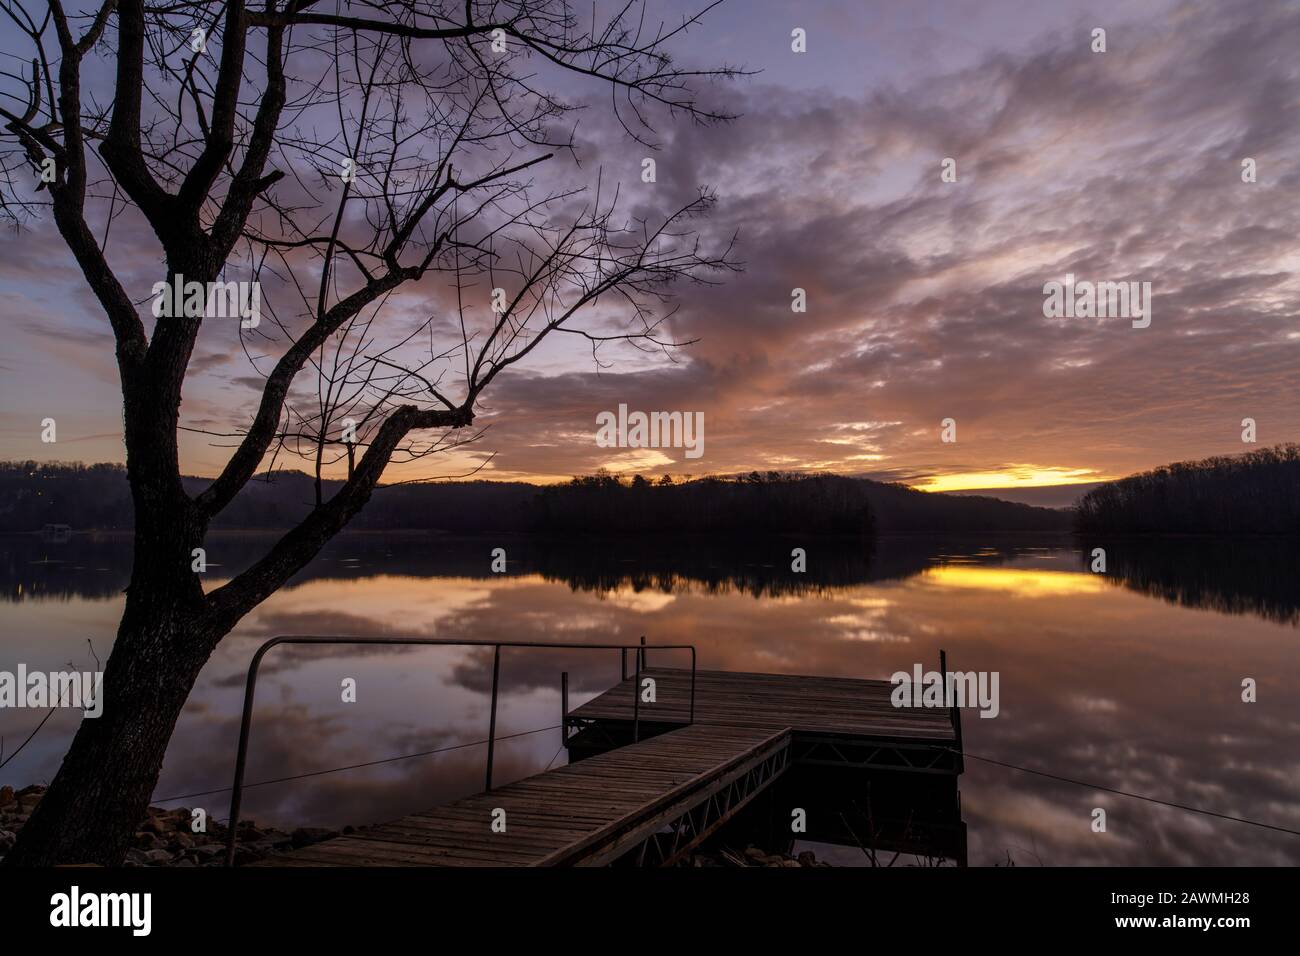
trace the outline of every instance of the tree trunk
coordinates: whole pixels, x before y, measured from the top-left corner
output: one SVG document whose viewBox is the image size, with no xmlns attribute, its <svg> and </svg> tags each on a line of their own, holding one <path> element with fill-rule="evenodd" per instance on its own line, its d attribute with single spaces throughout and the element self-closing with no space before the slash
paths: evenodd
<svg viewBox="0 0 1300 956">
<path fill-rule="evenodd" d="M 9 866 L 85 863 L 120 866 L 147 811 L 173 729 L 199 673 L 220 637 L 208 611 L 199 577 L 192 569 L 192 551 L 203 543 L 207 525 L 184 492 L 175 466 L 174 415 L 163 405 L 151 405 L 128 392 L 127 407 L 128 465 L 135 515 L 132 573 L 121 623 L 104 672 L 101 716 L 83 719 L 56 776 L 2 863 Z"/>
<path fill-rule="evenodd" d="M 412 427 L 416 409 L 407 405 L 393 414 L 357 468 L 357 479 L 281 539 L 260 562 L 208 596 L 192 568 L 192 551 L 204 541 L 207 523 L 174 474 L 175 448 L 161 437 L 151 442 L 131 442 L 132 406 L 128 400 L 128 447 L 145 449 L 128 456 L 136 524 L 132 576 L 123 617 L 104 675 L 102 716 L 83 721 L 55 779 L 1 865 L 50 865 L 68 863 L 121 864 L 148 807 L 174 727 L 199 673 L 215 647 L 249 609 L 262 601 L 308 561 L 366 503 L 397 441 Z M 440 423 L 455 428 L 472 420 L 470 413 L 456 412 Z M 154 427 L 153 435 L 175 434 L 170 432 Z"/>
<path fill-rule="evenodd" d="M 211 652 L 214 642 L 197 640 L 195 621 L 175 602 L 171 608 L 155 592 L 146 615 L 133 614 L 130 600 L 104 675 L 102 715 L 97 718 L 84 718 L 55 778 L 2 863 L 12 866 L 87 863 L 120 866 L 145 815 L 176 723 L 199 672 Z"/>
</svg>

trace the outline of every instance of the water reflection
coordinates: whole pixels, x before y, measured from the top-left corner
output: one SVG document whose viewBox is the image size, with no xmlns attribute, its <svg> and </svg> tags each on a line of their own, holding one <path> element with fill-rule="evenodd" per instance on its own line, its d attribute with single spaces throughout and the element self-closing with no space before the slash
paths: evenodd
<svg viewBox="0 0 1300 956">
<path fill-rule="evenodd" d="M 249 616 L 209 661 L 178 728 L 158 790 L 161 797 L 228 786 L 244 671 L 258 643 L 284 633 L 402 634 L 467 639 L 694 642 L 703 668 L 880 678 L 918 662 L 932 667 L 942 646 L 954 669 L 1000 671 L 1001 715 L 992 721 L 966 714 L 966 746 L 974 754 L 1300 829 L 1300 703 L 1294 627 L 1300 605 L 1295 549 L 1276 542 L 1077 542 L 1066 537 L 989 540 L 881 539 L 872 547 L 831 541 L 669 542 L 452 539 L 429 535 L 344 535 L 290 585 Z M 401 815 L 481 787 L 483 748 L 469 745 L 485 737 L 491 659 L 475 649 L 314 648 L 277 648 L 264 664 L 248 777 L 255 782 L 431 749 L 438 754 L 250 790 L 247 814 L 289 824 L 369 822 Z M 960 784 L 971 863 L 1202 864 L 1300 862 L 1300 838 L 1188 814 L 970 761 Z M 67 545 L 26 537 L 0 540 L 4 635 L 0 667 L 86 664 L 109 650 L 129 569 L 129 539 L 77 536 Z M 521 733 L 558 724 L 560 671 L 570 672 L 573 705 L 607 688 L 618 676 L 617 653 L 518 650 L 503 654 L 501 734 Z M 27 784 L 53 775 L 76 719 L 60 713 L 2 773 L 4 783 Z M 510 780 L 562 760 L 557 729 L 506 741 L 497 751 L 497 779 Z M 213 585 L 251 562 L 266 545 L 266 536 L 222 535 L 209 542 Z M 28 711 L 0 711 L 0 730 L 10 751 L 35 723 Z M 181 800 L 224 816 L 224 793 Z M 509 552 L 509 574 L 490 574 L 490 551 L 499 545 Z M 1107 547 L 1108 575 L 1088 573 L 1092 547 Z M 1243 677 L 1259 681 L 1258 703 L 1240 702 Z M 808 572 L 790 571 L 791 548 L 807 548 Z M 1091 809 L 1108 809 L 1108 833 L 1091 832 Z M 344 676 L 358 681 L 358 703 L 339 700 Z"/>
<path fill-rule="evenodd" d="M 533 537 L 458 538 L 422 533 L 341 535 L 290 583 L 383 576 L 500 580 L 490 569 L 490 549 L 505 546 L 509 556 L 507 577 L 535 575 L 585 591 L 744 593 L 756 597 L 797 596 L 923 574 L 944 574 L 943 582 L 954 587 L 979 587 L 997 581 L 1003 589 L 1124 587 L 1187 607 L 1237 614 L 1255 614 L 1286 624 L 1300 623 L 1300 547 L 1290 538 L 1077 539 L 1071 536 L 1022 535 L 992 541 L 923 536 L 884 538 L 865 543 L 854 539 L 605 539 L 555 540 Z M 0 598 L 9 601 L 115 597 L 129 583 L 131 539 L 123 534 L 80 534 L 67 539 L 38 534 L 0 537 Z M 207 543 L 212 586 L 250 566 L 275 538 L 265 533 L 213 533 Z M 981 574 L 975 569 L 1004 569 L 1024 559 L 1038 557 L 1041 572 L 1070 572 L 1069 577 L 1031 575 L 1022 569 L 1017 579 Z M 1075 574 L 1089 571 L 1097 546 L 1106 549 L 1107 575 Z M 791 571 L 792 548 L 803 547 L 811 556 L 805 573 Z"/>
<path fill-rule="evenodd" d="M 1104 547 L 1108 560 L 1108 579 L 1145 594 L 1188 607 L 1203 608 L 1234 614 L 1253 613 L 1291 626 L 1300 622 L 1300 547 L 1295 539 L 1223 539 L 1191 537 L 1167 541 L 1150 541 L 1141 539 L 1091 540 L 1080 550 L 1081 566 L 1086 571 L 1091 561 L 1091 548 Z"/>
</svg>

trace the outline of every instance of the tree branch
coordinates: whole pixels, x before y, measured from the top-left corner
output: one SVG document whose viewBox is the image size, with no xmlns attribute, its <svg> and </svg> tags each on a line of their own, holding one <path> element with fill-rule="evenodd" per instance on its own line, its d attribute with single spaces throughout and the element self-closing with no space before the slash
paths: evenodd
<svg viewBox="0 0 1300 956">
<path fill-rule="evenodd" d="M 369 499 L 398 443 L 410 430 L 436 428 L 462 428 L 472 424 L 473 414 L 467 409 L 421 409 L 410 405 L 398 407 L 385 421 L 350 477 L 333 497 L 315 509 L 297 526 L 285 534 L 260 561 L 208 595 L 207 602 L 213 616 L 216 633 L 224 634 L 246 614 L 264 600 L 311 560 L 331 537 L 344 527 Z"/>
</svg>

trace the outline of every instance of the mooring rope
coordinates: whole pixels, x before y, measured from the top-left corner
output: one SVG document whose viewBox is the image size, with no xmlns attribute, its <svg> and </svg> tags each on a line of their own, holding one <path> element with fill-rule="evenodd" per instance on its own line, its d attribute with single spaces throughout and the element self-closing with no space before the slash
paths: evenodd
<svg viewBox="0 0 1300 956">
<path fill-rule="evenodd" d="M 1013 764 L 965 751 L 960 751 L 949 748 L 952 753 L 991 764 L 1086 788 L 1097 790 L 1172 808 L 1293 835 L 1300 836 L 1300 830 L 1227 814 L 1213 810 L 1164 800 L 1107 786 Z"/>
</svg>

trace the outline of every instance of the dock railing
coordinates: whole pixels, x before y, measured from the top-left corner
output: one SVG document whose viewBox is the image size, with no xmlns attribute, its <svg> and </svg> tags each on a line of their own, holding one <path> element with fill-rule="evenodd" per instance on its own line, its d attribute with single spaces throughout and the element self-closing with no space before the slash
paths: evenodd
<svg viewBox="0 0 1300 956">
<path fill-rule="evenodd" d="M 947 664 L 946 651 L 940 648 L 940 672 L 943 682 L 945 702 L 950 708 L 950 717 L 954 731 L 955 743 L 955 755 L 957 763 L 957 772 L 961 773 L 964 769 L 964 750 L 962 732 L 961 712 L 956 699 L 948 700 L 948 690 L 949 686 Z"/>
<path fill-rule="evenodd" d="M 691 677 L 689 723 L 694 722 L 696 675 L 696 647 L 689 644 L 647 644 L 644 635 L 638 644 L 595 644 L 572 642 L 504 641 L 483 641 L 425 638 L 381 638 L 294 636 L 281 636 L 269 640 L 260 646 L 250 661 L 244 697 L 227 832 L 226 865 L 233 866 L 256 684 L 260 663 L 268 651 L 280 645 L 392 645 L 493 647 L 493 664 L 485 790 L 491 790 L 494 758 L 497 708 L 499 692 L 500 656 L 502 648 L 616 650 L 620 652 L 620 678 L 627 680 L 627 651 L 635 651 L 635 680 L 632 688 L 633 704 L 634 742 L 639 740 L 640 675 L 645 666 L 647 650 L 689 650 L 691 658 Z M 564 718 L 568 713 L 568 672 L 562 675 L 562 708 Z M 562 720 L 561 734 L 565 733 Z"/>
</svg>

